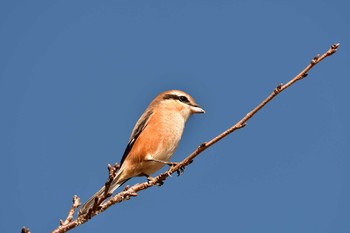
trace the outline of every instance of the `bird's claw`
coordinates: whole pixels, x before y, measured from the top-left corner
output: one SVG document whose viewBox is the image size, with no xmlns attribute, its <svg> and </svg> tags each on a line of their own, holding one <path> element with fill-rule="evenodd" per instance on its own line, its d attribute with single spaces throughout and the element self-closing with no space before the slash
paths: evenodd
<svg viewBox="0 0 350 233">
<path fill-rule="evenodd" d="M 181 167 L 177 170 L 176 171 L 177 175 L 179 176 L 183 174 L 185 169 L 185 167 Z M 170 168 L 175 166 L 178 165 L 178 162 L 172 162 L 168 164 L 170 167 Z M 169 176 L 171 176 L 170 173 Z"/>
<path fill-rule="evenodd" d="M 178 176 L 182 175 L 184 173 L 185 167 L 181 167 L 176 171 Z"/>
</svg>

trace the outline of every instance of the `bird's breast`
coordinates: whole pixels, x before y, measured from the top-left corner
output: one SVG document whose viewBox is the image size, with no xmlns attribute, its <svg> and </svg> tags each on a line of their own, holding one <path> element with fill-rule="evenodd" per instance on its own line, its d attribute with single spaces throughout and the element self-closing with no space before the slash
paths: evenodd
<svg viewBox="0 0 350 233">
<path fill-rule="evenodd" d="M 168 115 L 155 115 L 151 116 L 147 124 L 135 142 L 123 164 L 131 175 L 136 176 L 140 174 L 146 174 L 150 175 L 157 171 L 164 166 L 164 163 L 157 162 L 148 160 L 147 157 L 150 156 L 157 160 L 165 161 L 169 161 L 176 149 L 183 133 L 185 122 L 184 118 L 179 114 L 172 114 Z"/>
<path fill-rule="evenodd" d="M 153 156 L 160 160 L 168 161 L 174 152 L 177 147 L 182 135 L 184 128 L 185 123 L 183 117 L 175 115 L 170 117 L 165 117 L 158 123 L 160 123 L 156 129 L 154 129 L 154 135 L 157 139 L 158 143 L 154 146 L 158 147 Z"/>
</svg>

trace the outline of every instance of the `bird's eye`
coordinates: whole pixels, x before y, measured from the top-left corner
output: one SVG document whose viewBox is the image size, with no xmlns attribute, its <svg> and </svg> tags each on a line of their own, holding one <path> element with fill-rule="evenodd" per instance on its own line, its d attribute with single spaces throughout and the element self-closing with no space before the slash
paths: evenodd
<svg viewBox="0 0 350 233">
<path fill-rule="evenodd" d="M 182 102 L 186 102 L 185 103 L 189 102 L 188 98 L 185 96 L 179 96 L 179 100 Z"/>
</svg>

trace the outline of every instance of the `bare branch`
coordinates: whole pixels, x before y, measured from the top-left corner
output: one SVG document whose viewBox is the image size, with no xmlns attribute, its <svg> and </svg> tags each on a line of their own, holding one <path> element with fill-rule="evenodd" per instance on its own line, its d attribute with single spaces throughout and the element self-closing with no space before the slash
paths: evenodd
<svg viewBox="0 0 350 233">
<path fill-rule="evenodd" d="M 103 198 L 95 200 L 95 205 L 90 209 L 88 213 L 78 216 L 74 221 L 68 220 L 69 215 L 64 223 L 56 229 L 51 232 L 58 233 L 65 232 L 78 226 L 79 225 L 84 223 L 94 216 L 106 210 L 114 204 L 127 200 L 134 196 L 138 196 L 138 192 L 153 186 L 163 183 L 166 179 L 168 177 L 175 172 L 180 172 L 196 158 L 199 154 L 225 137 L 233 132 L 246 126 L 246 122 L 255 115 L 255 114 L 280 93 L 298 81 L 306 77 L 308 73 L 311 69 L 325 58 L 335 53 L 340 44 L 335 44 L 331 46 L 329 50 L 322 55 L 318 55 L 313 58 L 308 66 L 292 79 L 284 85 L 280 84 L 273 90 L 271 94 L 233 126 L 228 129 L 209 141 L 201 144 L 187 157 L 179 163 L 169 168 L 169 170 L 146 182 L 138 184 L 136 184 L 129 188 L 128 186 L 121 192 L 113 196 L 106 200 L 110 195 L 108 192 L 112 176 L 115 172 L 111 171 L 109 164 L 109 169 L 110 175 L 108 180 L 105 185 L 106 189 L 105 194 Z"/>
</svg>

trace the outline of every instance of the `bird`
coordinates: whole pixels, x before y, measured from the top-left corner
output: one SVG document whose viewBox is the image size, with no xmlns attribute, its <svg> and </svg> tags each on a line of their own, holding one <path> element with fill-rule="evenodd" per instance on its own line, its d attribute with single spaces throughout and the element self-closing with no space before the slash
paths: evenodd
<svg viewBox="0 0 350 233">
<path fill-rule="evenodd" d="M 182 136 L 185 125 L 188 119 L 193 114 L 206 113 L 195 101 L 189 94 L 179 90 L 168 90 L 155 97 L 138 120 L 133 129 L 130 138 L 120 162 L 120 167 L 115 176 L 110 186 L 108 192 L 112 193 L 127 181 L 134 177 L 145 176 L 151 180 L 151 175 L 166 165 L 174 165 L 175 163 L 169 161 L 176 149 Z M 87 213 L 94 204 L 96 197 L 101 197 L 104 195 L 105 185 L 100 190 L 89 199 L 79 210 L 79 215 Z"/>
</svg>

